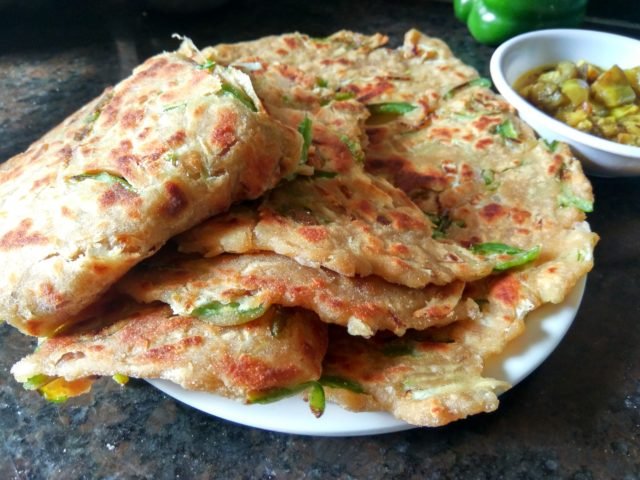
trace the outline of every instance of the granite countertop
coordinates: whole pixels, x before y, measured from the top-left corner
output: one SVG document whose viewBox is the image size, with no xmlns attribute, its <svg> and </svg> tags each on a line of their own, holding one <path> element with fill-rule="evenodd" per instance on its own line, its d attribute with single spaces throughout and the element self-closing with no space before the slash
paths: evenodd
<svg viewBox="0 0 640 480">
<path fill-rule="evenodd" d="M 387 478 L 472 479 L 497 478 L 640 479 L 640 325 L 640 178 L 617 179 L 591 178 L 598 204 L 589 218 L 592 229 L 602 236 L 578 316 L 564 340 L 542 366 L 501 398 L 500 410 L 436 429 L 418 429 L 392 434 L 353 438 L 319 438 L 273 433 L 241 426 L 199 412 L 177 402 L 142 381 L 131 381 L 124 389 L 110 381 L 100 382 L 90 394 L 60 405 L 50 404 L 18 385 L 8 373 L 12 364 L 33 349 L 33 341 L 0 324 L 0 478 L 33 479 L 126 478 Z M 123 77 L 140 61 L 162 50 L 177 47 L 171 33 L 183 33 L 201 45 L 242 40 L 296 29 L 320 37 L 340 28 L 389 34 L 394 45 L 399 43 L 405 30 L 415 27 L 446 40 L 457 55 L 485 75 L 493 48 L 477 45 L 452 15 L 450 4 L 419 1 L 317 2 L 278 2 L 236 1 L 202 14 L 169 14 L 145 8 L 143 1 L 77 2 L 48 2 L 41 0 L 17 7 L 11 3 L 0 14 L 0 160 L 16 154 L 80 106 Z M 595 23 L 586 26 L 640 37 L 640 30 L 625 22 Z"/>
</svg>

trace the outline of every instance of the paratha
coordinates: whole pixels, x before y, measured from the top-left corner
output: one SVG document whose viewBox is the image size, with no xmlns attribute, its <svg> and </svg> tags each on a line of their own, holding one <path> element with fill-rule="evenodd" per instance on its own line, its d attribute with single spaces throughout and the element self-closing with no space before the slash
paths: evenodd
<svg viewBox="0 0 640 480">
<path fill-rule="evenodd" d="M 358 171 L 329 178 L 317 176 L 307 179 L 297 179 L 270 192 L 258 206 L 253 208 L 239 207 L 226 214 L 212 218 L 179 237 L 179 248 L 185 252 L 196 252 L 206 256 L 214 256 L 223 252 L 244 253 L 248 252 L 271 251 L 294 259 L 304 265 L 326 268 L 350 277 L 376 275 L 390 282 L 416 288 L 432 284 L 441 285 L 460 280 L 467 281 L 478 279 L 490 273 L 493 267 L 492 262 L 480 258 L 466 248 L 453 243 L 438 242 L 432 239 L 432 228 L 429 220 L 404 193 L 384 180 Z"/>
<path fill-rule="evenodd" d="M 154 253 L 168 238 L 227 208 L 234 201 L 257 197 L 298 168 L 302 145 L 301 134 L 272 118 L 262 105 L 245 74 L 233 68 L 202 66 L 180 54 L 164 53 L 147 60 L 129 77 L 63 122 L 28 149 L 0 166 L 0 265 L 4 273 L 1 281 L 0 317 L 30 335 L 49 335 L 99 296 L 106 288 L 135 264 Z"/>
<path fill-rule="evenodd" d="M 111 302 L 110 311 L 97 314 L 94 318 L 85 318 L 85 324 L 79 324 L 60 336 L 48 339 L 39 345 L 35 352 L 16 363 L 11 370 L 18 382 L 45 383 L 57 378 L 71 381 L 99 376 L 123 375 L 142 378 L 159 378 L 169 380 L 187 389 L 211 392 L 244 401 L 251 395 L 276 388 L 284 388 L 317 379 L 321 376 L 321 362 L 327 347 L 326 325 L 319 321 L 312 313 L 300 310 L 272 308 L 252 322 L 236 327 L 218 327 L 200 319 L 173 314 L 167 306 L 162 304 L 140 305 L 123 299 L 115 305 Z"/>
<path fill-rule="evenodd" d="M 459 338 L 484 355 L 501 351 L 507 342 L 523 331 L 525 315 L 545 302 L 560 303 L 573 287 L 593 266 L 593 251 L 598 239 L 585 222 L 585 212 L 593 208 L 593 193 L 580 165 L 566 145 L 552 144 L 536 139 L 530 128 L 520 121 L 506 102 L 485 87 L 470 87 L 460 91 L 436 110 L 425 128 L 402 135 L 378 126 L 368 146 L 367 167 L 371 172 L 385 177 L 405 191 L 423 211 L 438 222 L 441 237 L 482 251 L 482 245 L 492 245 L 494 249 L 516 248 L 523 252 L 539 251 L 536 258 L 526 265 L 509 273 L 491 277 L 469 284 L 465 296 L 478 302 L 483 313 L 463 326 L 454 327 L 454 338 Z"/>
<path fill-rule="evenodd" d="M 394 51 L 383 47 L 387 37 L 340 32 L 323 40 L 294 34 L 196 51 L 188 46 L 186 55 L 208 70 L 219 64 L 234 66 L 248 74 L 267 112 L 291 128 L 303 132 L 306 156 L 292 176 L 263 198 L 234 208 L 176 238 L 181 250 L 210 256 L 203 258 L 164 254 L 136 267 L 116 288 L 148 306 L 136 308 L 167 322 L 162 335 L 180 340 L 182 331 L 171 320 L 188 325 L 210 322 L 248 323 L 232 327 L 209 327 L 240 332 L 272 313 L 274 304 L 312 309 L 322 321 L 332 323 L 328 350 L 321 371 L 328 398 L 352 410 L 384 410 L 412 424 L 434 426 L 497 408 L 497 395 L 510 386 L 482 375 L 484 358 L 501 351 L 524 327 L 527 313 L 545 302 L 561 302 L 579 278 L 591 269 L 596 238 L 583 220 L 593 201 L 592 190 L 578 162 L 565 146 L 540 141 L 505 102 L 482 85 L 475 71 L 454 57 L 444 43 L 413 30 L 406 34 L 404 46 Z M 242 399 L 283 386 L 295 387 L 293 377 L 285 381 L 246 385 L 234 379 L 223 386 L 213 380 L 203 389 Z M 44 353 L 37 352 L 14 367 L 22 379 L 65 355 L 53 339 Z M 320 378 L 318 369 L 305 367 L 297 385 Z M 202 379 L 191 371 L 176 381 L 189 389 Z M 297 314 L 317 318 L 308 311 L 282 309 L 288 325 Z M 274 341 L 263 327 L 255 341 L 267 345 Z M 186 354 L 206 357 L 207 344 Z M 122 316 L 128 328 L 135 328 L 137 317 Z M 320 344 L 319 329 L 304 332 Z M 285 348 L 297 352 L 297 337 Z M 110 354 L 118 358 L 117 337 Z M 318 361 L 320 348 L 305 365 Z M 133 359 L 144 369 L 145 362 L 140 355 Z M 69 335 L 74 346 L 82 333 Z M 91 376 L 91 363 L 87 363 L 83 374 Z M 67 354 L 60 365 L 77 359 Z M 49 376 L 63 371 L 51 366 Z M 109 361 L 95 357 L 96 366 Z"/>
<path fill-rule="evenodd" d="M 445 325 L 459 318 L 474 317 L 474 302 L 459 303 L 465 283 L 454 282 L 444 286 L 429 286 L 422 289 L 413 289 L 399 285 L 390 284 L 375 276 L 350 278 L 335 273 L 329 270 L 304 266 L 287 257 L 270 253 L 235 255 L 222 255 L 212 258 L 192 258 L 169 253 L 164 256 L 157 256 L 138 266 L 117 284 L 117 289 L 138 301 L 148 303 L 159 301 L 169 304 L 175 314 L 196 316 L 221 325 L 243 323 L 259 316 L 272 305 L 303 308 L 314 311 L 322 321 L 345 326 L 351 334 L 369 337 L 379 330 L 387 330 L 402 336 L 408 328 L 422 329 L 434 325 Z"/>
</svg>

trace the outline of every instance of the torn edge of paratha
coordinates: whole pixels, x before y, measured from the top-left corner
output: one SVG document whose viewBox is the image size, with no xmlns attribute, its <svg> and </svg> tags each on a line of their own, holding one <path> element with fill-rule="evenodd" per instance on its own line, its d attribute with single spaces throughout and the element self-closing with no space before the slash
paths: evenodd
<svg viewBox="0 0 640 480">
<path fill-rule="evenodd" d="M 463 345 L 445 337 L 439 338 L 438 329 L 433 330 L 431 338 L 423 332 L 416 336 L 410 335 L 401 339 L 377 338 L 367 340 L 349 336 L 338 329 L 331 329 L 328 351 L 323 364 L 323 376 L 341 378 L 343 384 L 352 388 L 327 389 L 327 398 L 350 410 L 357 411 L 387 411 L 397 418 L 414 425 L 425 426 L 440 426 L 477 413 L 494 411 L 498 406 L 497 395 L 511 387 L 508 383 L 482 376 L 483 363 L 482 357 Z"/>
</svg>

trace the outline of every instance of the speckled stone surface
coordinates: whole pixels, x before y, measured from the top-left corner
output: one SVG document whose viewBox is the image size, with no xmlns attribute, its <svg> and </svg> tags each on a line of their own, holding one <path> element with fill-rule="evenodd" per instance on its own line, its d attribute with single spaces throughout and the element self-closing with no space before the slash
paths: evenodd
<svg viewBox="0 0 640 480">
<path fill-rule="evenodd" d="M 443 427 L 361 438 L 317 438 L 271 433 L 229 423 L 183 406 L 141 381 L 133 381 L 124 389 L 110 381 L 100 382 L 91 394 L 61 405 L 51 405 L 14 382 L 9 373 L 10 366 L 33 348 L 33 342 L 5 325 L 0 326 L 0 479 L 183 478 L 258 478 L 537 479 L 640 479 L 640 179 L 592 179 L 598 204 L 589 221 L 602 238 L 580 311 L 569 333 L 548 360 L 522 383 L 502 397 L 500 410 Z M 12 4 L 0 13 L 0 159 L 5 160 L 23 149 L 74 110 L 125 75 L 136 64 L 156 52 L 177 46 L 170 36 L 174 31 L 187 35 L 202 45 L 297 30 L 321 36 L 340 28 L 387 33 L 397 45 L 404 31 L 414 26 L 447 40 L 457 55 L 486 74 L 492 49 L 475 43 L 453 17 L 449 4 L 416 1 L 388 2 L 345 2 L 237 1 L 205 13 L 179 16 L 145 9 L 143 2 L 35 2 L 19 10 Z M 640 30 L 617 28 L 621 32 L 640 37 Z M 610 31 L 612 26 L 588 25 Z"/>
</svg>

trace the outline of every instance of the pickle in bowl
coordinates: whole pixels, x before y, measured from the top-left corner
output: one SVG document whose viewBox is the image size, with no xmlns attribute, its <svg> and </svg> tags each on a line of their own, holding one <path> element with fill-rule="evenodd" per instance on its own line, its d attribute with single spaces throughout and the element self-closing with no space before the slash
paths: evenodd
<svg viewBox="0 0 640 480">
<path fill-rule="evenodd" d="M 525 99 L 546 113 L 574 128 L 622 144 L 640 147 L 640 65 L 624 70 L 615 64 L 607 70 L 586 61 L 582 60 L 575 63 L 566 61 L 539 67 L 528 71 L 519 77 L 514 84 L 514 89 Z"/>
</svg>

